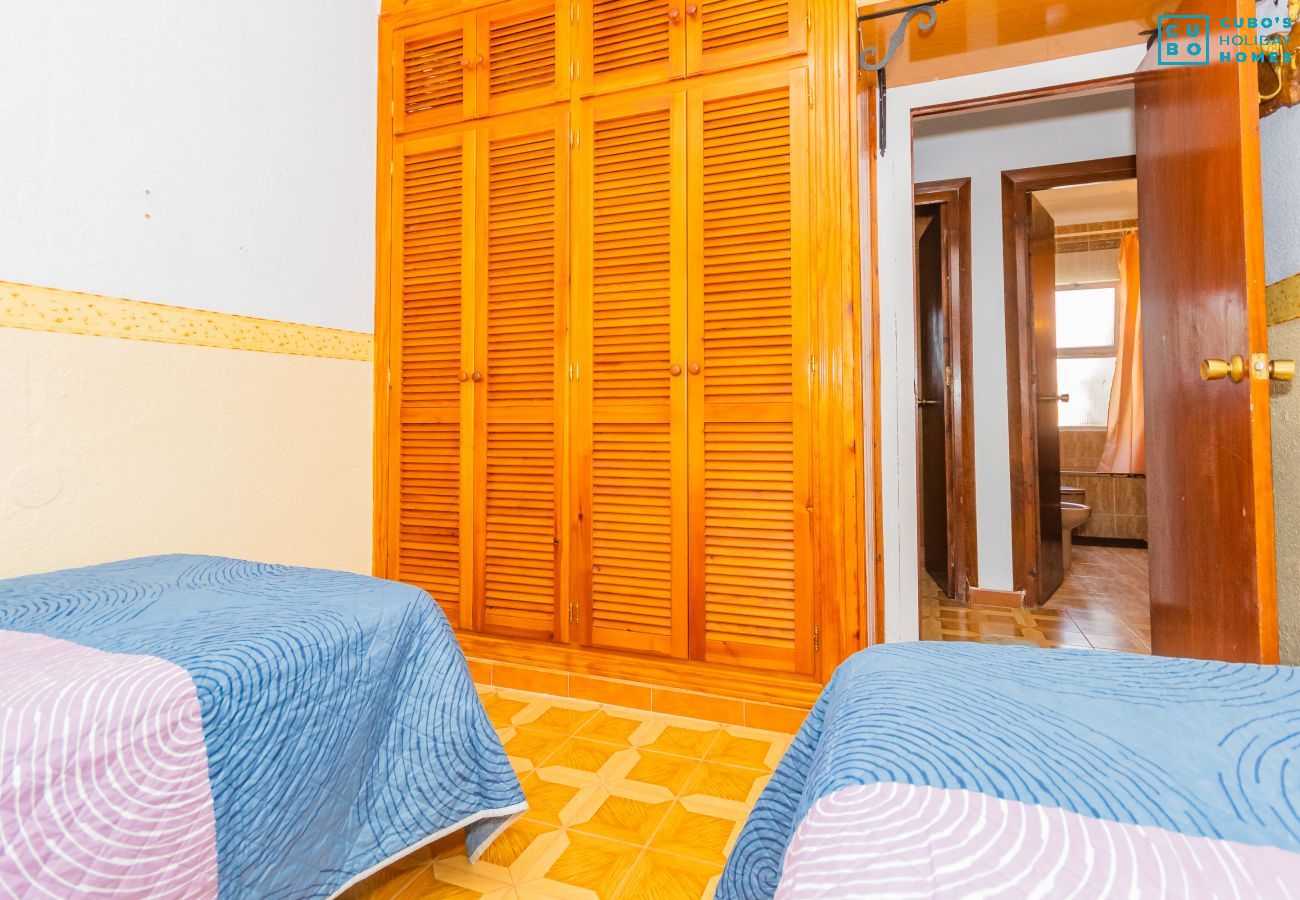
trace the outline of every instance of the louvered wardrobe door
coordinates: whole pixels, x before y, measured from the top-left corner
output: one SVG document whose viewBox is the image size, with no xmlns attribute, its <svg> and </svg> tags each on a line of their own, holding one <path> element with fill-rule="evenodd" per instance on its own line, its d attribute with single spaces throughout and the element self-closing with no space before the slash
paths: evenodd
<svg viewBox="0 0 1300 900">
<path fill-rule="evenodd" d="M 578 82 L 584 94 L 599 93 L 664 82 L 684 76 L 686 70 L 687 0 L 664 0 L 657 2 L 642 0 L 580 0 L 578 10 Z"/>
<path fill-rule="evenodd" d="M 397 145 L 392 183 L 392 237 L 390 313 L 392 332 L 389 471 L 391 523 L 389 532 L 388 577 L 424 587 L 441 605 L 454 626 L 470 626 L 472 543 L 472 509 L 467 501 L 472 491 L 472 459 L 469 439 L 473 397 L 466 374 L 472 360 L 472 272 L 465 262 L 474 245 L 472 164 L 473 133 L 461 131 Z"/>
<path fill-rule="evenodd" d="M 478 115 L 490 115 L 542 106 L 568 97 L 570 83 L 568 6 L 564 6 L 563 17 L 558 17 L 556 0 L 511 0 L 480 10 L 477 21 L 478 49 L 476 57 Z"/>
<path fill-rule="evenodd" d="M 688 67 L 691 74 L 805 53 L 809 26 L 806 0 L 698 0 L 698 4 L 693 1 L 688 4 L 698 10 L 688 18 Z"/>
<path fill-rule="evenodd" d="M 483 411 L 477 430 L 477 626 L 491 633 L 546 638 L 558 637 L 562 626 L 560 558 L 560 532 L 565 422 L 564 340 L 567 274 L 567 113 L 550 109 L 496 118 L 480 128 L 478 154 L 477 328 L 476 371 L 483 377 L 477 388 Z"/>
<path fill-rule="evenodd" d="M 691 259 L 689 340 L 691 365 L 700 367 L 690 382 L 692 646 L 705 659 L 800 673 L 812 673 L 813 608 L 810 547 L 808 190 L 806 71 L 801 69 L 772 76 L 741 76 L 690 92 Z"/>
<path fill-rule="evenodd" d="M 442 18 L 402 28 L 395 32 L 393 49 L 394 131 L 398 133 L 469 119 L 475 114 L 474 55 L 476 51 L 475 18 L 473 13 Z"/>
<path fill-rule="evenodd" d="M 633 97 L 601 98 L 585 104 L 575 167 L 577 190 L 574 343 L 580 376 L 573 429 L 575 498 L 579 535 L 574 568 L 574 594 L 578 601 L 584 641 L 594 646 L 684 657 L 687 651 L 686 551 L 685 93 L 678 91 Z"/>
</svg>

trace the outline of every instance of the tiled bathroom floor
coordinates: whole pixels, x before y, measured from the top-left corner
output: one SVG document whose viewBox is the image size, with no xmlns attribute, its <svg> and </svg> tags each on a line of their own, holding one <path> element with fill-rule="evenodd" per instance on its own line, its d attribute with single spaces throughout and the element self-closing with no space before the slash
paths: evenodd
<svg viewBox="0 0 1300 900">
<path fill-rule="evenodd" d="M 1075 545 L 1072 566 L 1064 582 L 1045 606 L 1033 611 L 999 606 L 960 606 L 949 601 L 927 573 L 922 576 L 922 638 L 926 640 L 969 641 L 991 644 L 1029 644 L 1044 647 L 1065 647 L 1150 653 L 1150 622 L 1148 592 L 1147 550 L 1140 549 Z"/>
<path fill-rule="evenodd" d="M 461 834 L 410 854 L 346 893 L 346 900 L 419 900 L 423 898 L 597 898 L 691 900 L 711 896 L 730 847 L 792 736 L 510 690 L 479 687 L 484 704 L 523 783 L 530 809 L 493 843 L 479 863 L 469 863 Z"/>
</svg>

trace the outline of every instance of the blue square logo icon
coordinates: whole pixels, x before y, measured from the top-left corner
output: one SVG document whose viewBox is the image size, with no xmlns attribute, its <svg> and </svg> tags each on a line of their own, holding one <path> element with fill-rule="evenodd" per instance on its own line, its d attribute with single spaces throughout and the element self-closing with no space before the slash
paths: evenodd
<svg viewBox="0 0 1300 900">
<path fill-rule="evenodd" d="M 1173 66 L 1202 66 L 1210 64 L 1210 17 L 1206 15 L 1160 15 L 1157 20 L 1158 65 Z"/>
</svg>

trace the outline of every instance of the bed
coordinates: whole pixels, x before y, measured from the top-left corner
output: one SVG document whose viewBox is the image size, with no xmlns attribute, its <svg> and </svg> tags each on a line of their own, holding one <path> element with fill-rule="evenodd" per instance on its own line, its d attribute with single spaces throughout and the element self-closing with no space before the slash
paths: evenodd
<svg viewBox="0 0 1300 900">
<path fill-rule="evenodd" d="M 474 858 L 526 807 L 520 784 L 475 692 L 463 655 L 440 608 L 420 589 L 356 574 L 175 554 L 0 581 L 0 848 L 0 896 L 65 898 L 71 896 L 282 898 L 330 897 L 408 851 L 462 828 Z"/>
<path fill-rule="evenodd" d="M 1300 897 L 1300 670 L 1084 651 L 931 643 L 880 646 L 857 654 L 838 669 L 755 806 L 730 856 L 716 896 L 727 900 L 772 897 L 1170 897 Z"/>
</svg>

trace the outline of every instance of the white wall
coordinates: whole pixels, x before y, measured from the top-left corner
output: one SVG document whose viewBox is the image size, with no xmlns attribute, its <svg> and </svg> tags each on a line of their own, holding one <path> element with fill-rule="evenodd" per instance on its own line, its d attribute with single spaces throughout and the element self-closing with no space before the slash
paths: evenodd
<svg viewBox="0 0 1300 900">
<path fill-rule="evenodd" d="M 1300 272 L 1300 107 L 1291 107 L 1279 111 L 1261 121 L 1261 141 L 1266 259 L 1266 283 L 1273 284 Z"/>
<path fill-rule="evenodd" d="M 876 197 L 863 197 L 864 209 L 874 204 L 878 221 L 880 338 L 881 344 L 882 515 L 884 527 L 886 638 L 891 641 L 915 639 L 919 634 L 917 594 L 916 441 L 912 380 L 915 367 L 911 234 L 913 170 L 906 143 L 916 108 L 1134 72 L 1146 49 L 1138 46 L 890 90 L 888 121 L 892 149 L 877 165 Z M 992 358 L 995 364 L 981 365 L 975 386 L 976 415 L 985 425 L 977 428 L 977 442 L 989 449 L 977 452 L 981 583 L 987 587 L 1010 587 L 1010 514 L 1005 371 L 1000 247 L 990 255 L 979 251 L 990 225 L 977 219 L 974 226 L 977 243 L 973 256 L 974 278 L 990 286 L 982 294 L 995 297 L 996 312 L 988 312 L 989 300 L 978 301 L 973 319 L 976 360 Z M 974 176 L 972 203 L 985 206 L 991 189 L 979 147 L 956 142 L 969 171 L 957 174 Z M 1104 150 L 1093 135 L 1078 135 L 1053 163 L 1132 151 Z M 1027 158 L 1004 153 L 997 163 L 998 171 L 1035 164 Z M 1003 545 L 991 544 L 986 558 L 984 531 L 1006 535 Z M 1001 452 L 1001 462 L 991 462 L 993 452 Z"/>
<path fill-rule="evenodd" d="M 373 328 L 375 129 L 378 0 L 0 0 L 0 280 L 362 331 Z"/>
<path fill-rule="evenodd" d="M 1282 662 L 1300 666 L 1300 477 L 1300 385 L 1286 385 L 1274 384 L 1272 405 L 1274 488 L 1277 542 L 1279 621 Z M 1261 147 L 1264 193 L 1264 218 L 1267 282 L 1273 284 L 1300 273 L 1300 106 L 1278 111 L 1261 123 Z M 1269 328 L 1270 355 L 1275 358 L 1300 359 L 1300 319 L 1294 319 Z"/>
<path fill-rule="evenodd" d="M 1128 155 L 1136 152 L 1132 90 L 1108 94 L 1069 98 L 936 119 L 920 120 L 915 124 L 914 167 L 916 182 L 966 177 L 972 178 L 972 318 L 977 519 L 980 587 L 1010 591 L 1013 585 L 1006 350 L 1001 178 L 1004 171 L 1035 166 Z"/>
<path fill-rule="evenodd" d="M 375 146 L 378 0 L 0 0 L 0 280 L 366 332 L 373 330 Z M 144 554 L 194 552 L 367 571 L 371 545 L 371 363 L 0 328 L 0 577 Z"/>
</svg>

